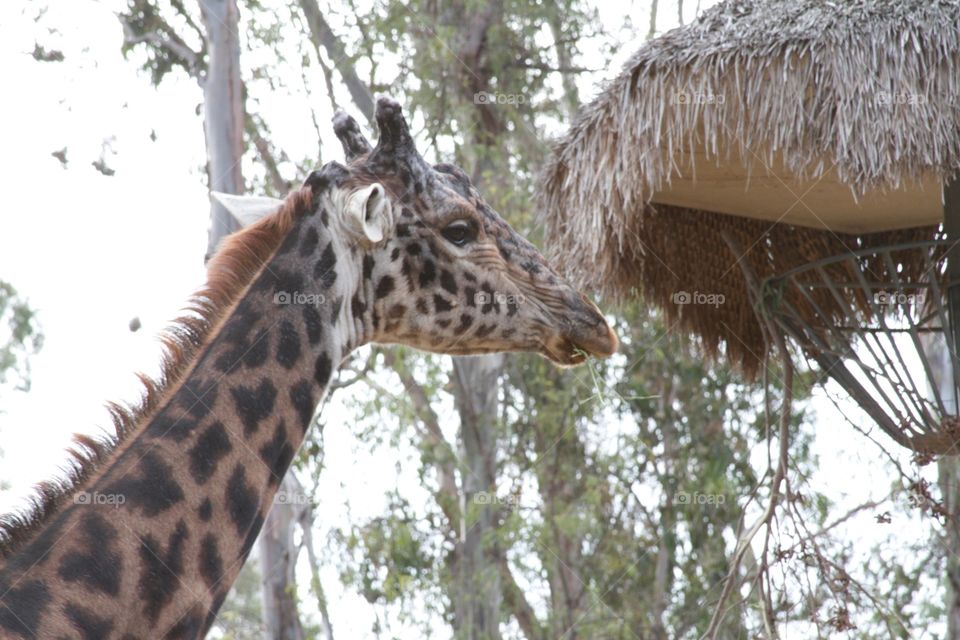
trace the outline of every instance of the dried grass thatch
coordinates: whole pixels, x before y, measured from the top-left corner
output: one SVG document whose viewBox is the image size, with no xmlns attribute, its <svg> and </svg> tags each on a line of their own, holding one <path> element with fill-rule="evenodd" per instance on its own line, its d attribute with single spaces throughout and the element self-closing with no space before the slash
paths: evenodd
<svg viewBox="0 0 960 640">
<path fill-rule="evenodd" d="M 576 280 L 615 301 L 640 294 L 661 307 L 686 330 L 698 335 L 709 353 L 725 347 L 727 357 L 752 371 L 764 354 L 764 346 L 737 260 L 720 236 L 725 231 L 736 235 L 754 272 L 761 278 L 849 249 L 933 238 L 937 221 L 905 209 L 900 229 L 865 233 L 838 233 L 811 218 L 809 225 L 792 215 L 775 222 L 719 213 L 712 206 L 690 208 L 666 204 L 672 182 L 705 158 L 716 166 L 737 163 L 745 176 L 777 174 L 797 184 L 827 179 L 843 185 L 850 197 L 882 202 L 884 192 L 909 190 L 940 183 L 956 174 L 960 160 L 960 0 L 730 0 L 706 12 L 699 20 L 645 44 L 594 101 L 585 106 L 568 133 L 558 143 L 540 185 L 548 239 L 558 263 Z M 674 294 L 683 291 L 724 295 L 721 307 L 674 304 Z M 906 276 L 923 266 L 904 264 Z"/>
</svg>

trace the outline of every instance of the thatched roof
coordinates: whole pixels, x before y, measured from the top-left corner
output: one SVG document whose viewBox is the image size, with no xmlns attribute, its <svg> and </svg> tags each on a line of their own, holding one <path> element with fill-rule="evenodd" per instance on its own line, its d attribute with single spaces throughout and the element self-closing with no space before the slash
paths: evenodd
<svg viewBox="0 0 960 640">
<path fill-rule="evenodd" d="M 540 185 L 549 245 L 573 278 L 616 301 L 641 294 L 702 339 L 709 352 L 725 344 L 728 356 L 751 369 L 762 355 L 764 347 L 737 262 L 720 235 L 733 232 L 748 251 L 746 259 L 760 278 L 851 248 L 932 237 L 942 216 L 940 184 L 960 167 L 960 0 L 729 0 L 707 11 L 696 21 L 645 44 L 594 101 L 584 107 L 567 134 L 560 139 Z M 674 304 L 673 294 L 681 291 L 724 295 L 721 307 Z"/>
</svg>

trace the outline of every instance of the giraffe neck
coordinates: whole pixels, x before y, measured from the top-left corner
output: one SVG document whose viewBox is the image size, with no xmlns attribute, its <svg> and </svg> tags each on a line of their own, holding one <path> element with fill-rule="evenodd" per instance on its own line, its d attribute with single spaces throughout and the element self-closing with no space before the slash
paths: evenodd
<svg viewBox="0 0 960 640">
<path fill-rule="evenodd" d="M 204 635 L 243 564 L 336 368 L 349 350 L 364 340 L 364 322 L 360 277 L 341 238 L 328 230 L 329 217 L 322 211 L 298 218 L 282 243 L 195 356 L 180 381 L 149 416 L 111 452 L 100 468 L 24 547 L 0 566 L 0 637 L 196 638 Z"/>
</svg>

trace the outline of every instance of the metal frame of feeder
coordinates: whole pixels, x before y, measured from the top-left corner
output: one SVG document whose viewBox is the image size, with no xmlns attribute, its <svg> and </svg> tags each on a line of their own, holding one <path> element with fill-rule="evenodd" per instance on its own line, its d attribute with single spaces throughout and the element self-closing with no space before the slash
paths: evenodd
<svg viewBox="0 0 960 640">
<path fill-rule="evenodd" d="M 925 282 L 904 283 L 895 278 L 889 282 L 869 282 L 860 269 L 860 260 L 865 257 L 881 257 L 892 274 L 896 271 L 891 253 L 912 250 L 923 251 L 927 264 L 926 273 L 940 275 L 932 255 L 936 249 L 947 246 L 947 241 L 931 241 L 855 251 L 817 261 L 763 281 L 759 297 L 765 312 L 819 364 L 823 373 L 834 379 L 884 431 L 902 445 L 915 450 L 936 450 L 944 416 L 957 415 L 956 398 L 945 398 L 937 384 L 924 389 L 910 372 L 909 357 L 899 343 L 901 336 L 908 338 L 928 380 L 933 380 L 933 368 L 921 335 L 944 332 L 955 380 L 960 369 L 952 333 L 942 329 L 950 324 L 943 302 L 943 285 L 933 276 Z M 908 308 L 896 319 L 877 297 L 892 292 L 901 295 L 903 291 L 924 292 L 923 304 Z M 807 321 L 782 294 L 788 289 L 798 292 L 814 311 L 817 324 Z M 844 314 L 839 318 L 833 317 L 821 308 L 812 294 L 817 289 L 829 292 Z M 837 282 L 827 273 L 826 267 L 843 264 L 859 276 L 855 282 Z M 869 306 L 869 315 L 850 300 L 849 292 L 856 292 Z M 814 276 L 812 280 L 803 280 L 803 276 Z M 856 373 L 848 364 L 856 365 Z"/>
<path fill-rule="evenodd" d="M 759 282 L 745 273 L 757 311 L 775 322 L 825 374 L 837 382 L 879 427 L 899 444 L 921 454 L 960 454 L 960 359 L 957 355 L 960 342 L 960 241 L 960 181 L 953 181 L 944 188 L 944 239 L 862 249 L 815 261 Z M 896 259 L 907 252 L 922 252 L 925 267 L 920 280 L 901 280 Z M 888 276 L 885 282 L 873 281 L 863 267 L 864 262 L 883 265 Z M 938 352 L 929 336 L 942 333 L 947 353 Z M 830 310 L 823 309 L 817 297 L 826 294 L 835 306 Z M 935 380 L 935 369 L 950 377 L 947 381 Z M 809 313 L 800 312 L 793 304 L 803 302 Z M 837 279 L 837 273 L 851 274 L 848 282 Z M 892 294 L 897 305 L 877 297 Z M 944 357 L 943 366 L 935 366 L 931 358 Z"/>
</svg>

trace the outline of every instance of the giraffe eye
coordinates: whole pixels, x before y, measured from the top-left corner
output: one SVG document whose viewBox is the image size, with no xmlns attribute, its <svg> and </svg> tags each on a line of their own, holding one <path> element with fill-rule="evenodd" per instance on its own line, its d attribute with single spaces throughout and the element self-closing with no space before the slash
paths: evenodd
<svg viewBox="0 0 960 640">
<path fill-rule="evenodd" d="M 446 240 L 457 246 L 461 247 L 474 240 L 477 234 L 475 226 L 466 220 L 461 219 L 453 222 L 444 227 L 441 233 Z"/>
</svg>

